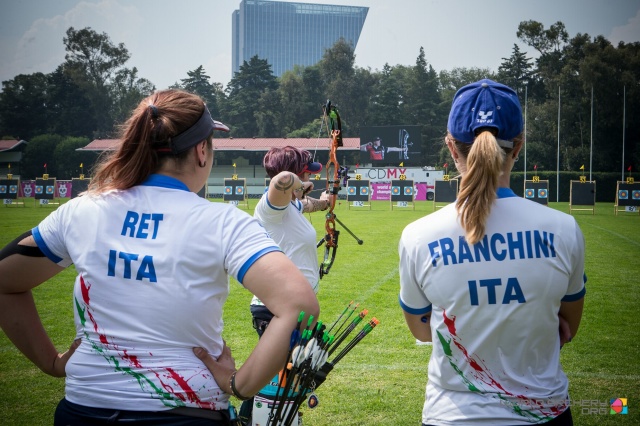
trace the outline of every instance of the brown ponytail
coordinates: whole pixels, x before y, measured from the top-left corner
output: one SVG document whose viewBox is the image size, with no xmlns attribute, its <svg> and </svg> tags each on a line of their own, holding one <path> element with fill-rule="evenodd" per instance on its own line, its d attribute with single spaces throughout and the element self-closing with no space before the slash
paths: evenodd
<svg viewBox="0 0 640 426">
<path fill-rule="evenodd" d="M 204 112 L 204 103 L 198 96 L 179 90 L 163 90 L 155 93 L 141 101 L 121 129 L 121 141 L 115 152 L 106 155 L 96 167 L 89 188 L 89 192 L 98 193 L 116 189 L 127 189 L 140 184 L 151 174 L 157 171 L 165 157 L 172 157 L 181 162 L 188 155 L 186 151 L 176 155 L 171 153 L 171 137 L 178 135 L 196 122 Z"/>
</svg>

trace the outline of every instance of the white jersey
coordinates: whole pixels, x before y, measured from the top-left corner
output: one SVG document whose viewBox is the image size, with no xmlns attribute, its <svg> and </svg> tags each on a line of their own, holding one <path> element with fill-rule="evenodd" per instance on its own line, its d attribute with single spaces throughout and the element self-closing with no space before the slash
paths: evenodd
<svg viewBox="0 0 640 426">
<path fill-rule="evenodd" d="M 317 234 L 311 223 L 304 217 L 302 204 L 300 200 L 294 200 L 285 206 L 273 206 L 268 200 L 267 192 L 265 192 L 259 201 L 254 212 L 254 217 L 263 225 L 267 232 L 304 275 L 311 285 L 316 294 L 319 287 L 319 268 L 316 242 Z M 255 305 L 262 304 L 255 296 L 250 304 Z"/>
<path fill-rule="evenodd" d="M 450 425 L 465 424 L 520 425 L 549 421 L 568 408 L 568 381 L 559 362 L 560 349 L 558 313 L 561 301 L 577 301 L 585 295 L 584 254 L 584 239 L 574 217 L 516 196 L 510 189 L 500 188 L 488 219 L 484 239 L 472 246 L 467 244 L 453 203 L 405 227 L 399 244 L 400 266 L 400 305 L 406 312 L 419 315 L 432 312 L 430 325 L 433 341 L 422 421 L 427 424 Z"/>
<path fill-rule="evenodd" d="M 52 213 L 32 231 L 36 242 L 49 259 L 64 267 L 74 264 L 78 274 L 75 284 L 73 298 L 77 336 L 83 341 L 66 366 L 66 398 L 71 402 L 91 407 L 146 411 L 157 411 L 183 406 L 211 409 L 227 409 L 229 396 L 223 392 L 205 366 L 192 352 L 193 347 L 204 347 L 216 358 L 222 351 L 222 309 L 229 292 L 229 274 L 241 283 L 247 271 L 258 258 L 267 253 L 280 250 L 255 219 L 233 206 L 210 202 L 189 191 L 183 183 L 167 176 L 152 175 L 144 184 L 124 191 L 112 191 L 99 196 L 87 195 L 70 200 Z"/>
</svg>

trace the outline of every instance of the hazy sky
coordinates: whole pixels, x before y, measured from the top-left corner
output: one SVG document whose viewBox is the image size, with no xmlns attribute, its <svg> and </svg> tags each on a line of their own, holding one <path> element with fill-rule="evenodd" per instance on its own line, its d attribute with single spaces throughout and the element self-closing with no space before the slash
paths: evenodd
<svg viewBox="0 0 640 426">
<path fill-rule="evenodd" d="M 211 79 L 226 86 L 231 78 L 231 15 L 238 8 L 239 0 L 0 0 L 0 81 L 10 80 L 19 74 L 49 73 L 64 61 L 63 37 L 70 26 L 78 29 L 89 27 L 100 33 L 105 32 L 114 44 L 123 43 L 132 55 L 126 67 L 138 67 L 140 77 L 148 78 L 159 90 L 187 77 L 186 72 L 203 65 Z M 581 32 L 593 36 L 602 35 L 613 43 L 640 41 L 640 0 L 354 0 L 332 1 L 302 1 L 308 3 L 366 6 L 370 8 L 355 52 L 357 66 L 380 70 L 386 62 L 392 65 L 414 65 L 421 46 L 425 49 L 427 61 L 438 71 L 461 67 L 486 67 L 496 71 L 503 58 L 510 57 L 514 43 L 529 56 L 535 58 L 537 53 L 516 38 L 518 24 L 522 21 L 533 20 L 541 22 L 546 28 L 558 21 L 563 22 L 571 38 Z"/>
</svg>

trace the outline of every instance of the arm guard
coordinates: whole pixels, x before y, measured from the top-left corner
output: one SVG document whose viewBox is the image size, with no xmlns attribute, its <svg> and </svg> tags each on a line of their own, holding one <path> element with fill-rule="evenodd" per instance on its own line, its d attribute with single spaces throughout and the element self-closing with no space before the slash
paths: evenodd
<svg viewBox="0 0 640 426">
<path fill-rule="evenodd" d="M 45 255 L 38 246 L 34 247 L 30 246 L 20 245 L 19 242 L 32 235 L 32 231 L 30 230 L 19 236 L 0 250 L 0 261 L 14 254 L 18 254 L 30 257 L 45 257 Z"/>
</svg>

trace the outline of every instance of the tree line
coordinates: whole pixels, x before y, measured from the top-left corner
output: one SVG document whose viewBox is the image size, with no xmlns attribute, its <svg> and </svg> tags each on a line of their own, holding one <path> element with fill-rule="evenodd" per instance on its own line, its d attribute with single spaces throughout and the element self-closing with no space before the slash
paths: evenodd
<svg viewBox="0 0 640 426">
<path fill-rule="evenodd" d="M 202 66 L 186 72 L 186 77 L 170 86 L 198 94 L 205 100 L 213 116 L 230 125 L 230 137 L 297 137 L 322 138 L 322 106 L 328 98 L 340 109 L 344 137 L 358 137 L 362 127 L 392 125 L 420 125 L 422 141 L 420 165 L 440 167 L 449 160 L 443 142 L 449 108 L 455 91 L 464 85 L 482 78 L 493 79 L 515 88 L 526 111 L 527 169 L 574 171 L 578 170 L 609 171 L 627 170 L 640 163 L 640 42 L 612 44 L 602 36 L 593 37 L 579 33 L 571 39 L 561 21 L 546 28 L 537 21 L 524 21 L 519 24 L 517 38 L 536 52 L 535 60 L 515 45 L 496 71 L 474 67 L 437 71 L 429 63 L 421 46 L 414 66 L 385 64 L 381 71 L 355 66 L 354 48 L 343 39 L 327 50 L 317 65 L 295 68 L 276 78 L 267 61 L 256 56 L 243 63 L 226 87 L 210 79 Z M 93 140 L 117 138 L 119 127 L 142 98 L 157 90 L 152 82 L 138 75 L 138 69 L 125 66 L 131 57 L 123 43 L 115 45 L 106 33 L 98 33 L 88 27 L 78 30 L 70 27 L 63 39 L 66 52 L 65 61 L 49 74 L 37 73 L 18 76 L 2 83 L 0 98 L 0 135 L 5 139 L 23 139 L 28 141 L 20 168 L 20 175 L 29 178 L 41 175 L 46 163 L 48 173 L 61 179 L 78 176 L 80 163 L 87 166 L 95 160 L 95 154 L 74 151 Z M 232 153 L 217 152 L 218 164 L 230 164 Z M 356 164 L 358 152 L 346 154 L 345 161 Z M 516 169 L 525 167 L 523 161 Z"/>
</svg>

